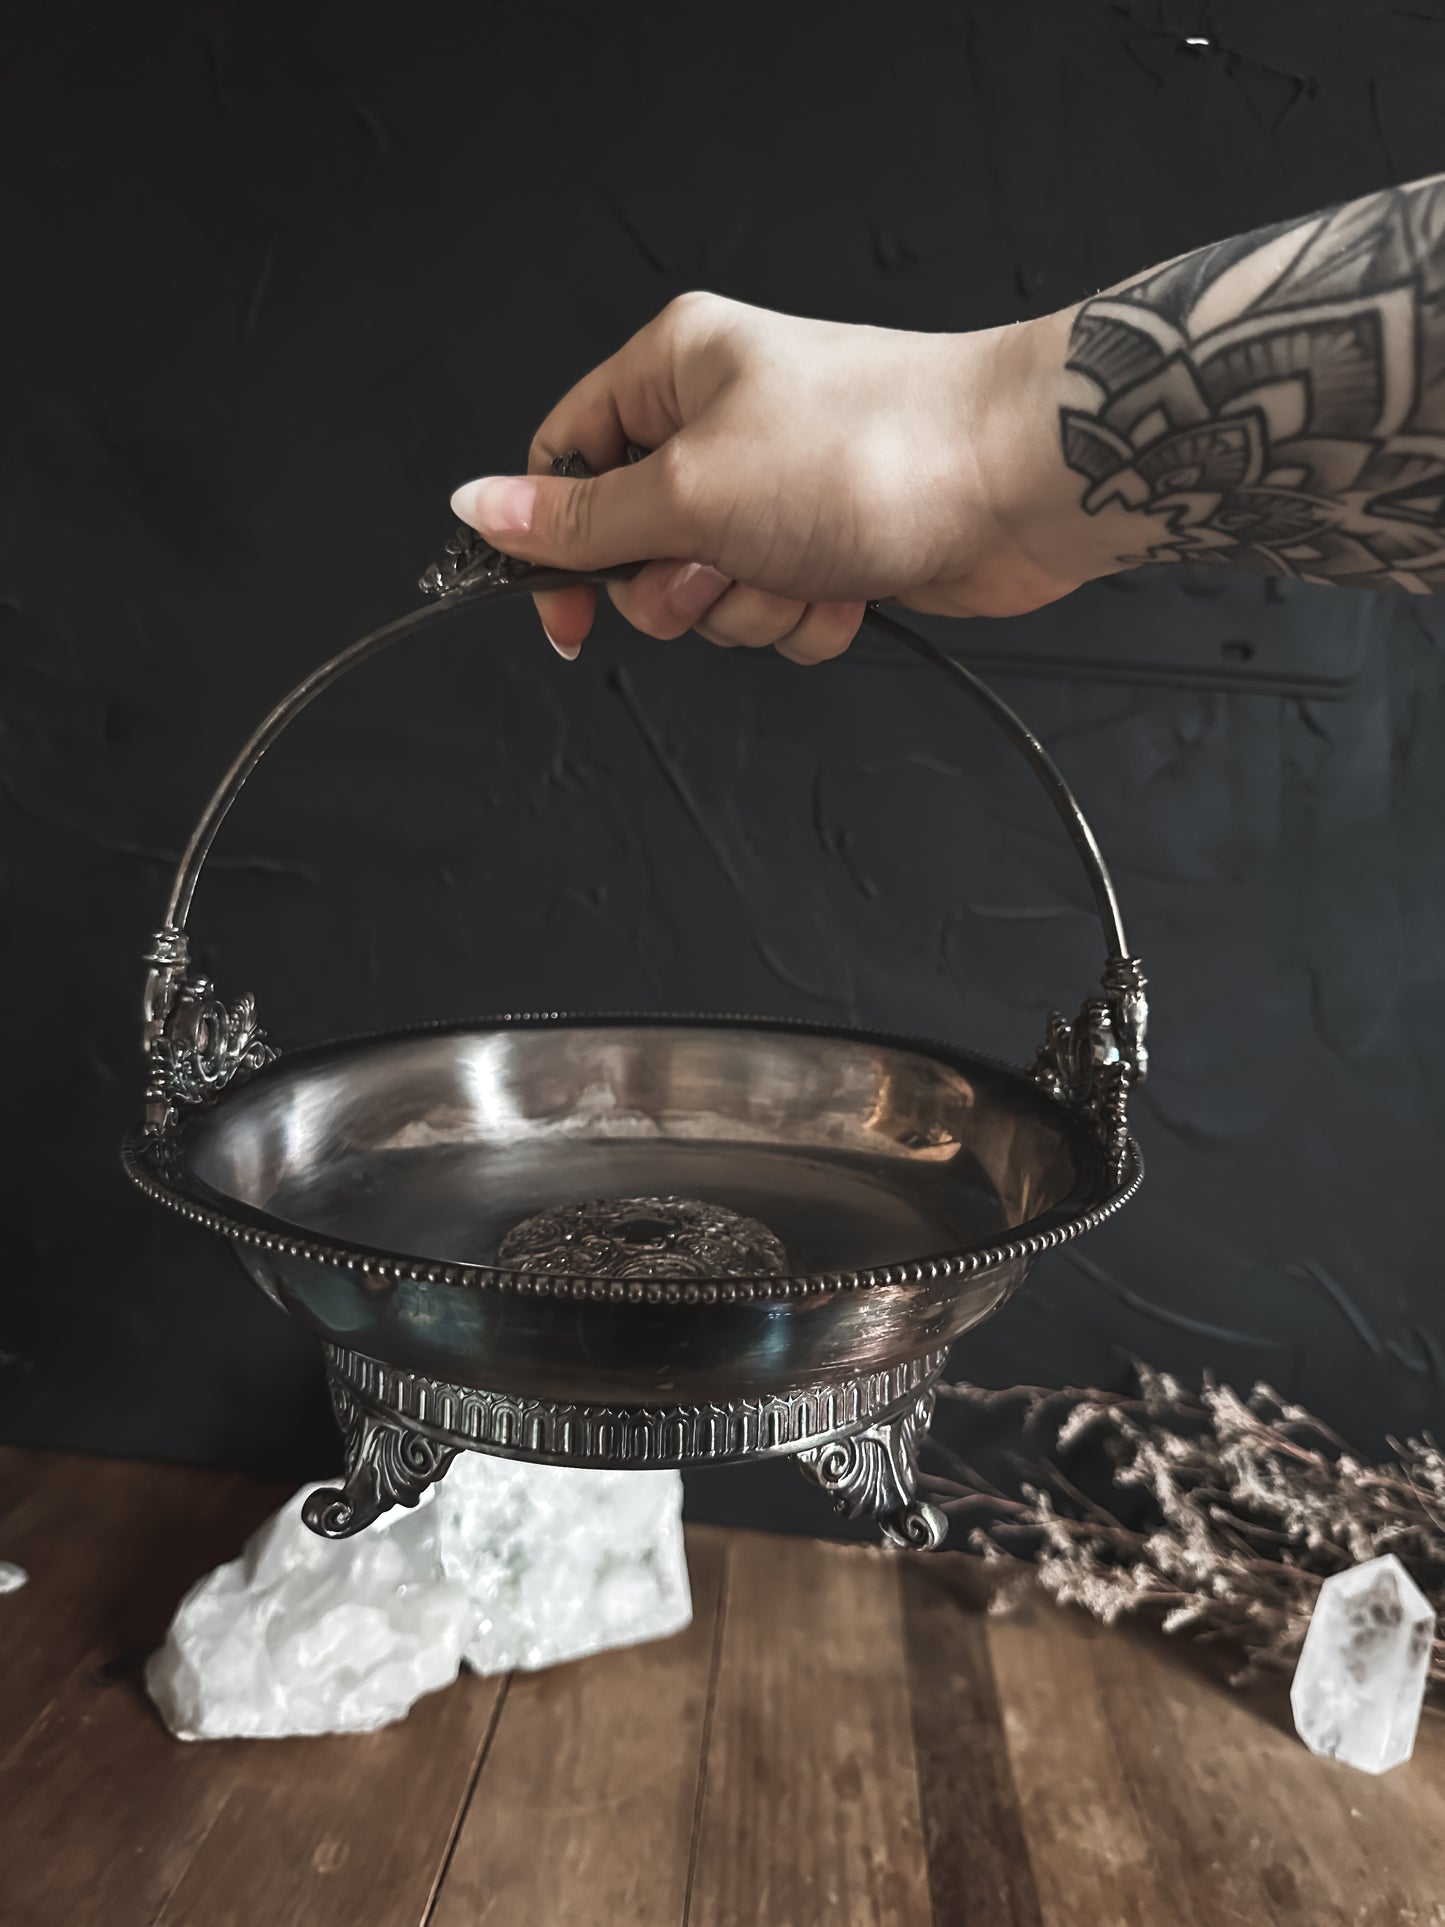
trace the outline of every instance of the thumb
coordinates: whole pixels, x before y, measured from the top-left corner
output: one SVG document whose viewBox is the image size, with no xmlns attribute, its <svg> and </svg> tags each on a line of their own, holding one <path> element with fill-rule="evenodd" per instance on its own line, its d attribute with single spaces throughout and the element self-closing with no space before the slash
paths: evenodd
<svg viewBox="0 0 1445 1927">
<path fill-rule="evenodd" d="M 505 554 L 547 566 L 586 571 L 679 554 L 680 516 L 656 455 L 583 480 L 546 476 L 484 477 L 465 484 L 450 498 L 453 512 Z"/>
</svg>

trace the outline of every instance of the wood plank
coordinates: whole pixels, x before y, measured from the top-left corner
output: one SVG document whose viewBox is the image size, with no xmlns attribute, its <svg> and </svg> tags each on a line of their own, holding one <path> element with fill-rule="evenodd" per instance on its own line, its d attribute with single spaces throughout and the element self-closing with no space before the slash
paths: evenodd
<svg viewBox="0 0 1445 1927">
<path fill-rule="evenodd" d="M 14 1556 L 8 1551 L 5 1535 L 9 1516 L 17 1507 L 63 1460 L 63 1455 L 39 1449 L 0 1444 L 0 1559 Z"/>
<path fill-rule="evenodd" d="M 446 1855 L 507 1686 L 507 1677 L 484 1679 L 468 1674 L 418 1703 L 403 1723 L 374 1734 L 274 1741 L 210 1743 L 231 1756 L 219 1764 L 228 1788 L 218 1812 L 168 1901 L 154 1917 L 154 1927 L 364 1927 L 419 1927 L 426 1920 Z"/>
<path fill-rule="evenodd" d="M 32 1731 L 22 1752 L 0 1775 L 0 1917 L 11 1927 L 146 1927 L 182 1874 L 226 1795 L 226 1777 L 203 1749 L 183 1748 L 166 1734 L 132 1681 L 106 1687 L 93 1678 L 76 1681 Z"/>
<path fill-rule="evenodd" d="M 108 1688 L 85 1679 L 59 1703 L 0 1785 L 7 1835 L 0 1853 L 0 1917 L 11 1927 L 214 1927 L 352 1926 L 372 1920 L 393 1927 L 422 1920 L 501 1682 L 467 1679 L 420 1702 L 404 1723 L 374 1735 L 286 1741 L 179 1743 L 167 1734 L 133 1680 Z"/>
<path fill-rule="evenodd" d="M 909 1707 L 897 1558 L 869 1548 L 737 1532 L 730 1539 L 726 1606 L 695 1861 L 689 1927 L 734 1927 L 753 1922 L 784 1927 L 925 1927 L 932 1919 Z"/>
<path fill-rule="evenodd" d="M 431 1927 L 483 1927 L 484 1923 L 566 1922 L 573 1927 L 676 1927 L 683 1919 L 725 1566 L 725 1534 L 700 1528 L 687 1534 L 694 1617 L 688 1630 L 666 1641 L 608 1653 L 546 1672 L 515 1676 L 441 1886 Z"/>
<path fill-rule="evenodd" d="M 30 1573 L 27 1587 L 0 1599 L 6 1664 L 0 1670 L 0 1763 L 10 1758 L 76 1669 L 104 1667 L 111 1677 L 136 1669 L 162 1636 L 171 1613 L 189 1584 L 212 1566 L 236 1553 L 252 1528 L 284 1497 L 284 1489 L 196 1468 L 77 1457 L 60 1457 L 4 1520 L 6 1552 Z"/>
<path fill-rule="evenodd" d="M 8 1927 L 383 1927 L 562 1920 L 646 1927 L 812 1927 L 816 1923 L 1029 1927 L 1445 1927 L 1445 1720 L 1426 1720 L 1412 1764 L 1378 1779 L 1312 1758 L 1292 1736 L 1282 1687 L 1240 1695 L 1222 1686 L 1199 1651 L 1127 1626 L 1110 1631 L 1041 1603 L 1010 1622 L 982 1617 L 977 1573 L 966 1561 L 928 1560 L 752 1534 L 690 1533 L 696 1623 L 677 1639 L 506 1683 L 468 1679 L 422 1702 L 402 1725 L 370 1737 L 185 1746 L 170 1740 L 139 1690 L 138 1669 L 191 1578 L 234 1551 L 280 1490 L 186 1469 L 0 1451 L 4 1551 L 31 1567 L 32 1585 L 0 1602 L 0 1917 Z"/>
<path fill-rule="evenodd" d="M 8 1543 L 31 1573 L 30 1585 L 0 1602 L 7 1661 L 0 1677 L 0 1913 L 7 1923 L 124 1922 L 127 1882 L 142 1877 L 148 1882 L 136 1919 L 149 1921 L 214 1809 L 219 1794 L 207 1773 L 178 1774 L 187 1752 L 167 1737 L 138 1689 L 139 1666 L 160 1637 L 180 1595 L 199 1574 L 236 1551 L 254 1522 L 274 1505 L 279 1490 L 208 1471 L 75 1457 L 60 1458 L 7 1519 Z M 144 1767 L 150 1756 L 165 1763 L 193 1798 L 172 1797 L 154 1810 L 147 1802 L 156 1780 Z"/>
<path fill-rule="evenodd" d="M 1369 1776 L 1311 1755 L 1293 1733 L 1284 1684 L 1242 1691 L 1231 1689 L 1206 1656 L 1139 1629 L 1090 1642 L 1091 1663 L 1110 1711 L 1116 1748 L 1157 1853 L 1177 1893 L 1192 1897 L 1188 1917 L 1204 1927 L 1272 1922 L 1282 1927 L 1396 1927 L 1399 1922 L 1445 1922 L 1445 1724 L 1430 1717 L 1422 1725 L 1414 1760 L 1384 1776 Z"/>
<path fill-rule="evenodd" d="M 909 1556 L 900 1566 L 911 1710 L 933 1910 L 938 1923 L 987 1923 L 989 1927 L 1042 1927 L 1042 1917 L 1010 1765 L 984 1615 L 987 1597 L 976 1562 L 946 1555 Z"/>
<path fill-rule="evenodd" d="M 1102 1921 L 1185 1927 L 1388 1927 L 1445 1920 L 1445 1723 L 1427 1717 L 1411 1764 L 1379 1778 L 1313 1758 L 1293 1734 L 1283 1684 L 1238 1693 L 1224 1683 L 1225 1664 L 1139 1627 L 1101 1628 L 1082 1616 L 1041 1603 L 989 1628 L 1012 1762 L 1046 1927 L 1095 1927 Z"/>
<path fill-rule="evenodd" d="M 1156 1856 L 1156 1845 L 1119 1756 L 1106 1697 L 1091 1663 L 1091 1648 L 1103 1630 L 1080 1617 L 1043 1606 L 1038 1613 L 988 1621 L 988 1637 L 1011 1767 L 1044 1927 L 1190 1927 L 1178 1895 Z M 1144 1695 L 1130 1693 L 1130 1713 L 1139 1720 L 1151 1717 Z"/>
<path fill-rule="evenodd" d="M 0 1602 L 29 1601 L 23 1654 L 39 1681 L 0 1674 L 0 1703 L 24 1716 L 43 1687 L 47 1696 L 14 1739 L 0 1778 L 0 1917 L 11 1927 L 150 1927 L 159 1915 L 169 1924 L 343 1922 L 422 1920 L 500 1687 L 470 1679 L 422 1702 L 404 1724 L 374 1736 L 278 1742 L 179 1744 L 167 1734 L 141 1691 L 139 1670 L 190 1580 L 235 1551 L 283 1490 L 185 1469 L 77 1459 L 66 1463 L 41 1515 L 27 1526 L 33 1586 Z"/>
</svg>

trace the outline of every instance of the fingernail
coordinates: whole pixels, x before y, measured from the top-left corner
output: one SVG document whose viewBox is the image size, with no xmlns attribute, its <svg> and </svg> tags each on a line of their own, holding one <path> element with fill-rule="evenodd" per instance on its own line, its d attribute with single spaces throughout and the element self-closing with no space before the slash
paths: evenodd
<svg viewBox="0 0 1445 1927">
<path fill-rule="evenodd" d="M 525 534 L 531 531 L 538 485 L 533 477 L 484 477 L 463 485 L 451 496 L 451 509 L 458 519 L 490 536 Z"/>
<path fill-rule="evenodd" d="M 575 661 L 580 653 L 580 644 L 564 645 L 553 636 L 544 619 L 542 626 L 549 642 L 557 654 L 565 661 Z"/>
<path fill-rule="evenodd" d="M 664 591 L 679 615 L 690 621 L 702 615 L 730 585 L 730 579 L 707 564 L 688 563 L 679 566 L 665 581 Z"/>
</svg>

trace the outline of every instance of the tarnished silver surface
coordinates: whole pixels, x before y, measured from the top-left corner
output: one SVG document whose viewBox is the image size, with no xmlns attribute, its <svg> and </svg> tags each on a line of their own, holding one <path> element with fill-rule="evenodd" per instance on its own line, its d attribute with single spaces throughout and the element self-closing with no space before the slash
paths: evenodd
<svg viewBox="0 0 1445 1927">
<path fill-rule="evenodd" d="M 137 1135 L 129 1150 L 132 1172 L 155 1196 L 228 1233 L 262 1288 L 323 1337 L 452 1382 L 580 1401 L 646 1400 L 662 1387 L 686 1402 L 787 1387 L 823 1375 L 884 1367 L 957 1338 L 1017 1288 L 1036 1255 L 1081 1234 L 1122 1205 L 1137 1182 L 1137 1163 L 1115 1180 L 1091 1118 L 1045 1095 L 1028 1075 L 944 1046 L 823 1026 L 739 1019 L 655 1020 L 533 1017 L 443 1028 L 315 1049 L 282 1058 L 169 1132 Z M 786 1275 L 644 1278 L 523 1271 L 502 1264 L 499 1246 L 520 1220 L 581 1197 L 654 1194 L 715 1200 L 770 1227 L 792 1260 Z"/>
<path fill-rule="evenodd" d="M 931 1419 L 935 1396 L 931 1382 L 901 1411 L 822 1447 L 810 1448 L 799 1455 L 802 1467 L 833 1500 L 836 1510 L 851 1518 L 873 1518 L 891 1542 L 918 1550 L 935 1550 L 948 1532 L 946 1514 L 917 1495 L 919 1446 Z"/>
<path fill-rule="evenodd" d="M 947 1357 L 943 1349 L 889 1369 L 796 1388 L 776 1397 L 740 1397 L 709 1404 L 598 1405 L 529 1399 L 449 1384 L 385 1364 L 339 1345 L 326 1347 L 331 1397 L 346 1444 L 346 1476 L 342 1485 L 310 1494 L 303 1516 L 312 1530 L 332 1538 L 350 1537 L 395 1504 L 414 1505 L 461 1449 L 536 1462 L 606 1469 L 650 1469 L 725 1464 L 789 1455 L 853 1518 L 875 1518 L 894 1542 L 929 1550 L 941 1542 L 947 1524 L 940 1512 L 916 1498 L 918 1442 L 931 1414 L 934 1386 Z"/>
<path fill-rule="evenodd" d="M 395 1367 L 344 1346 L 326 1346 L 329 1379 L 352 1399 L 350 1410 L 388 1413 L 403 1426 L 441 1445 L 542 1462 L 585 1465 L 602 1469 L 636 1469 L 714 1465 L 789 1455 L 816 1448 L 897 1413 L 914 1410 L 921 1392 L 932 1385 L 944 1367 L 946 1348 L 908 1359 L 888 1368 L 795 1385 L 776 1395 L 737 1395 L 728 1400 L 688 1403 L 659 1398 L 649 1402 L 608 1404 L 535 1399 L 449 1383 Z"/>
<path fill-rule="evenodd" d="M 1084 866 L 1106 941 L 1103 983 L 1070 1024 L 1056 1015 L 1030 1072 L 923 1039 L 753 1018 L 509 1017 L 321 1045 L 275 1060 L 247 995 L 226 1002 L 191 966 L 186 924 L 205 858 L 239 790 L 291 721 L 339 677 L 436 617 L 512 594 L 632 575 L 637 563 L 581 576 L 520 563 L 461 530 L 422 585 L 437 600 L 341 650 L 282 700 L 239 751 L 185 846 L 162 926 L 148 952 L 143 1042 L 149 1063 L 143 1121 L 126 1142 L 126 1168 L 151 1197 L 229 1237 L 259 1286 L 328 1342 L 349 1456 L 345 1487 L 316 1501 L 317 1530 L 348 1533 L 393 1503 L 412 1503 L 458 1448 L 513 1452 L 571 1463 L 678 1463 L 796 1451 L 840 1504 L 878 1517 L 905 1543 L 934 1543 L 936 1522 L 913 1494 L 917 1439 L 929 1407 L 916 1373 L 1018 1288 L 1038 1254 L 1084 1233 L 1127 1203 L 1143 1174 L 1127 1125 L 1128 1096 L 1147 1074 L 1145 978 L 1127 948 L 1116 894 L 1092 831 L 1056 765 L 1022 720 L 965 666 L 872 604 L 866 619 L 948 674 L 1014 744 L 1044 786 Z M 553 464 L 562 475 L 587 473 L 575 454 Z M 875 1389 L 905 1383 L 894 1405 Z"/>
<path fill-rule="evenodd" d="M 1047 1094 L 1088 1114 L 1099 1128 L 1111 1172 L 1121 1174 L 1128 1159 L 1127 1103 L 1129 1092 L 1147 1077 L 1147 981 L 1137 958 L 1111 958 L 1103 979 L 1104 995 L 1087 999 L 1071 1024 L 1055 1012 L 1050 1018 L 1045 1040 L 1035 1059 L 1033 1075 Z"/>
<path fill-rule="evenodd" d="M 190 972 L 188 942 L 183 932 L 166 928 L 156 933 L 146 959 L 149 965 L 143 1012 L 143 1047 L 149 1060 L 145 1104 L 147 1125 L 160 1128 L 174 1122 L 183 1111 L 209 1102 L 234 1080 L 260 1068 L 276 1056 L 257 1023 L 253 998 L 246 993 L 227 1006 L 208 979 Z"/>
<path fill-rule="evenodd" d="M 396 1505 L 414 1507 L 427 1487 L 443 1475 L 458 1449 L 415 1430 L 395 1415 L 362 1403 L 349 1383 L 334 1371 L 328 1373 L 333 1408 L 344 1439 L 345 1479 L 341 1488 L 318 1488 L 306 1498 L 302 1515 L 307 1526 L 322 1537 L 345 1538 L 363 1529 Z"/>
<path fill-rule="evenodd" d="M 498 1248 L 498 1263 L 519 1272 L 630 1279 L 711 1279 L 784 1275 L 788 1268 L 786 1249 L 768 1227 L 725 1206 L 691 1199 L 654 1196 L 587 1200 L 548 1209 L 526 1219 L 506 1233 Z"/>
</svg>

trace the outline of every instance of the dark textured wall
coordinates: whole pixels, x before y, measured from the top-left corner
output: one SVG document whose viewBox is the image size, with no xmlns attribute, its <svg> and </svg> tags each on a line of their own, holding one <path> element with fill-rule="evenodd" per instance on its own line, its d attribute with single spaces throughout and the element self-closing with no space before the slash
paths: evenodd
<svg viewBox="0 0 1445 1927">
<path fill-rule="evenodd" d="M 5 58 L 5 536 L 0 578 L 0 892 L 7 1136 L 0 1423 L 13 1439 L 318 1474 L 336 1458 L 314 1357 L 217 1248 L 127 1192 L 115 1150 L 138 1105 L 138 957 L 190 818 L 241 735 L 279 692 L 324 654 L 410 601 L 459 479 L 520 462 L 533 424 L 568 383 L 689 284 L 797 312 L 924 328 L 965 328 L 1039 312 L 1206 240 L 1445 166 L 1443 16 L 1416 6 L 969 3 L 698 9 L 414 3 L 406 8 L 115 10 L 86 29 L 38 11 Z M 1445 1327 L 1439 1296 L 1445 1072 L 1445 608 L 1161 572 L 1117 580 L 1018 623 L 932 626 L 994 674 L 1055 749 L 1097 822 L 1156 992 L 1155 1075 L 1138 1115 L 1152 1174 L 1137 1206 L 1073 1254 L 1058 1254 L 959 1361 L 986 1380 L 1114 1378 L 1131 1352 L 1184 1372 L 1268 1378 L 1365 1442 L 1441 1418 Z M 973 715 L 940 699 L 925 670 L 873 644 L 826 672 L 636 637 L 614 622 L 566 669 L 519 610 L 485 626 L 454 625 L 377 665 L 314 710 L 233 815 L 192 923 L 224 984 L 253 987 L 280 1041 L 443 1014 L 537 1005 L 758 1009 L 928 1029 L 1016 1057 L 1031 1050 L 1051 1002 L 1075 1003 L 1099 963 L 1081 880 L 1044 804 Z M 695 1504 L 822 1520 L 785 1470 L 701 1482 Z"/>
</svg>

